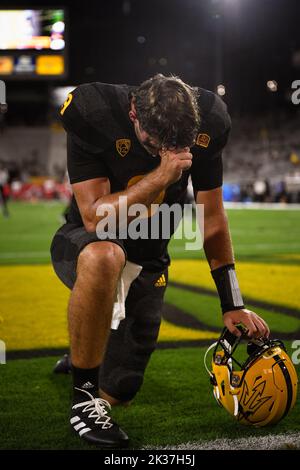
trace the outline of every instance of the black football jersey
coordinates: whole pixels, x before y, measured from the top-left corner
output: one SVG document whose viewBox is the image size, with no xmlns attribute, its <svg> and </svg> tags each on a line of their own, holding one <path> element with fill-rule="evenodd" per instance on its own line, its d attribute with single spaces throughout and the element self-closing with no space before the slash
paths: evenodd
<svg viewBox="0 0 300 470">
<path fill-rule="evenodd" d="M 67 133 L 67 157 L 68 171 L 71 184 L 99 177 L 109 177 L 112 193 L 124 190 L 160 165 L 160 157 L 150 155 L 139 142 L 136 136 L 133 124 L 129 119 L 130 97 L 135 88 L 127 85 L 115 85 L 96 82 L 78 86 L 68 97 L 60 112 L 62 123 Z M 189 176 L 191 176 L 194 191 L 204 191 L 216 188 L 222 185 L 222 150 L 227 141 L 231 123 L 224 102 L 212 92 L 199 88 L 199 96 L 198 100 L 201 122 L 195 144 L 191 149 L 193 156 L 191 168 L 183 173 L 181 179 L 167 188 L 155 202 L 171 205 L 175 203 L 184 204 Z M 169 261 L 167 250 L 168 240 L 123 240 L 130 260 L 151 267 L 165 266 Z M 74 196 L 66 219 L 70 223 L 83 224 Z M 175 225 L 170 233 L 176 229 Z"/>
</svg>

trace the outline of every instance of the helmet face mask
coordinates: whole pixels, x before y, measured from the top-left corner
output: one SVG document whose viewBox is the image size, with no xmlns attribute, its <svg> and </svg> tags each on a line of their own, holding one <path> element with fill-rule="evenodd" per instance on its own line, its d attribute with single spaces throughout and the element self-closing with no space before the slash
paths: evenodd
<svg viewBox="0 0 300 470">
<path fill-rule="evenodd" d="M 281 340 L 269 340 L 261 339 L 248 341 L 245 360 L 240 359 L 242 348 L 238 348 L 245 336 L 237 337 L 230 333 L 225 327 L 217 343 L 208 348 L 207 352 L 214 347 L 212 362 L 212 369 L 209 373 L 213 387 L 213 393 L 219 405 L 223 407 L 241 424 L 257 426 L 264 426 L 276 423 L 286 416 L 295 403 L 297 392 L 297 374 Z"/>
</svg>

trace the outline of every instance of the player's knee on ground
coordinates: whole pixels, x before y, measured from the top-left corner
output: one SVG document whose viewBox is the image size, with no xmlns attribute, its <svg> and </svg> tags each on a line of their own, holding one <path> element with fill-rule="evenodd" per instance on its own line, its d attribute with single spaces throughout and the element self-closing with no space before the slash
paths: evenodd
<svg viewBox="0 0 300 470">
<path fill-rule="evenodd" d="M 84 274 L 90 273 L 94 275 L 98 273 L 100 274 L 104 272 L 109 276 L 109 272 L 121 270 L 124 266 L 125 262 L 125 255 L 123 249 L 115 243 L 107 241 L 100 241 L 88 244 L 81 252 L 78 259 L 77 268 L 77 275 L 81 272 Z"/>
<path fill-rule="evenodd" d="M 120 324 L 118 330 L 111 332 L 103 363 L 100 368 L 99 385 L 101 389 L 109 395 L 123 402 L 130 401 L 134 398 L 142 386 L 145 371 L 151 356 L 156 347 L 161 317 L 161 302 L 157 299 L 151 303 L 146 295 L 142 302 L 138 303 L 140 307 L 135 312 L 129 311 L 133 316 L 125 318 Z M 148 311 L 145 299 L 148 299 Z"/>
<path fill-rule="evenodd" d="M 104 383 L 101 380 L 101 375 L 100 378 L 100 389 L 104 391 L 104 392 L 117 400 L 124 403 L 129 402 L 134 398 L 140 389 L 143 383 L 143 379 L 144 373 L 137 371 L 123 370 L 118 372 L 116 370 L 109 378 L 109 380 L 106 379 Z"/>
</svg>

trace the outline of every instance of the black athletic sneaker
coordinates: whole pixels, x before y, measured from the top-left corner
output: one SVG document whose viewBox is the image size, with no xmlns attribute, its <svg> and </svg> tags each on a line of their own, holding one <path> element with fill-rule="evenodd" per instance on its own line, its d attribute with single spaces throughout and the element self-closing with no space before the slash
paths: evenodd
<svg viewBox="0 0 300 470">
<path fill-rule="evenodd" d="M 68 374 L 71 373 L 71 360 L 69 355 L 67 354 L 65 354 L 62 358 L 57 361 L 53 370 L 54 373 Z"/>
<path fill-rule="evenodd" d="M 108 414 L 112 406 L 105 400 L 94 396 L 85 390 L 74 387 L 76 391 L 76 397 L 79 401 L 72 406 L 70 422 L 73 429 L 79 436 L 90 443 L 97 445 L 102 448 L 120 448 L 127 447 L 129 442 L 128 437 L 116 423 L 112 419 Z M 82 395 L 82 401 L 79 400 Z"/>
</svg>

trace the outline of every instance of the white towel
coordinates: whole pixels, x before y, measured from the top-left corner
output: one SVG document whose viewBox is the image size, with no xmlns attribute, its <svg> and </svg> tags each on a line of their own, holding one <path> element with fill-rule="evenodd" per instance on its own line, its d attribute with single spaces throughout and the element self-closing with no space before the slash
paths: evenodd
<svg viewBox="0 0 300 470">
<path fill-rule="evenodd" d="M 125 265 L 120 279 L 118 283 L 116 297 L 113 308 L 112 320 L 111 325 L 111 329 L 117 330 L 121 320 L 125 319 L 125 301 L 131 284 L 138 276 L 142 270 L 142 266 L 136 264 L 129 261 L 127 261 Z"/>
</svg>

